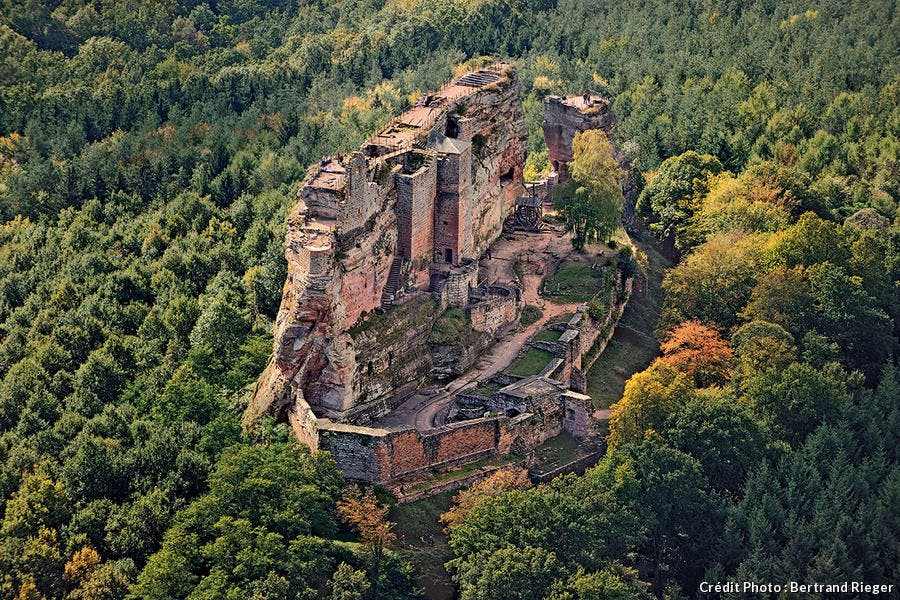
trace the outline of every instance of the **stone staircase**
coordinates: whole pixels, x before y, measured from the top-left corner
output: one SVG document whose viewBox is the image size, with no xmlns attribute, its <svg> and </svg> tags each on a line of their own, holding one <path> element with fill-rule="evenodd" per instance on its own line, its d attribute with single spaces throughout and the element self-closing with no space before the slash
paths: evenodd
<svg viewBox="0 0 900 600">
<path fill-rule="evenodd" d="M 400 275 L 403 259 L 399 256 L 395 256 L 390 269 L 387 282 L 383 290 L 381 304 L 383 308 L 391 306 L 397 297 L 397 293 L 400 287 Z"/>
<path fill-rule="evenodd" d="M 481 87 L 499 81 L 500 75 L 496 73 L 483 70 L 468 73 L 460 78 L 456 84 L 469 87 Z"/>
</svg>

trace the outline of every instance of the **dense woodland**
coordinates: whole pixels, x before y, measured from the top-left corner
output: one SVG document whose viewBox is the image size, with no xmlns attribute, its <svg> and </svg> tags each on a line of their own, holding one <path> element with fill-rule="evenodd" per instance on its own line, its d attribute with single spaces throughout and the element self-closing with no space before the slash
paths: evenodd
<svg viewBox="0 0 900 600">
<path fill-rule="evenodd" d="M 491 0 L 274 1 L 0 0 L 0 317 L 0 597 L 23 599 L 199 599 L 402 598 L 415 596 L 411 573 L 354 514 L 375 514 L 361 498 L 340 501 L 345 484 L 330 458 L 301 449 L 282 426 L 268 421 L 252 432 L 241 431 L 239 415 L 266 360 L 286 269 L 283 254 L 285 219 L 306 166 L 326 154 L 356 146 L 380 124 L 451 75 L 456 64 L 487 54 L 512 59 L 519 69 L 530 133 L 529 175 L 547 168 L 540 135 L 540 98 L 548 93 L 594 90 L 613 99 L 620 126 L 614 141 L 631 159 L 642 192 L 636 209 L 653 234 L 674 243 L 684 258 L 664 277 L 667 297 L 660 325 L 662 357 L 631 379 L 612 417 L 607 458 L 585 475 L 530 489 L 486 488 L 448 528 L 455 557 L 449 567 L 464 599 L 695 597 L 700 579 L 751 578 L 764 580 L 896 582 L 900 520 L 898 321 L 900 159 L 900 16 L 894 1 L 636 1 L 610 2 Z"/>
</svg>

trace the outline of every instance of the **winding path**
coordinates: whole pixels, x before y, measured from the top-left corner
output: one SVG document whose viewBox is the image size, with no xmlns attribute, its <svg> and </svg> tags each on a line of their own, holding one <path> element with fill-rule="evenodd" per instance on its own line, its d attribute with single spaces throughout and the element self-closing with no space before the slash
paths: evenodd
<svg viewBox="0 0 900 600">
<path fill-rule="evenodd" d="M 481 355 L 473 368 L 444 386 L 431 386 L 420 390 L 378 422 L 379 426 L 412 425 L 421 432 L 443 424 L 454 396 L 465 389 L 500 372 L 511 364 L 530 337 L 552 320 L 564 314 L 574 312 L 580 303 L 557 304 L 546 301 L 539 296 L 539 288 L 544 274 L 571 252 L 570 238 L 551 231 L 532 234 L 517 234 L 514 240 L 501 239 L 491 247 L 491 259 L 481 259 L 480 279 L 491 281 L 511 281 L 515 275 L 512 265 L 518 260 L 524 275 L 523 296 L 527 304 L 540 308 L 544 314 L 538 321 L 527 326 L 516 326 L 502 332 L 496 342 Z"/>
</svg>

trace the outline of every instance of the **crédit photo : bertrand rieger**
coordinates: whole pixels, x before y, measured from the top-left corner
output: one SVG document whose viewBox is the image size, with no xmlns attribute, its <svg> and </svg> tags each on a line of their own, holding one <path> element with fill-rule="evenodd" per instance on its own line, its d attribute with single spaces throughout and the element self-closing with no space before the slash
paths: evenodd
<svg viewBox="0 0 900 600">
<path fill-rule="evenodd" d="M 795 593 L 842 593 L 864 593 L 873 595 L 893 593 L 895 586 L 891 584 L 877 583 L 875 584 L 855 581 L 838 583 L 803 583 L 790 581 L 783 585 L 765 582 L 736 581 L 722 582 L 705 582 L 700 582 L 699 591 L 703 593 L 740 594 L 754 593 L 766 594 L 786 592 Z"/>
</svg>

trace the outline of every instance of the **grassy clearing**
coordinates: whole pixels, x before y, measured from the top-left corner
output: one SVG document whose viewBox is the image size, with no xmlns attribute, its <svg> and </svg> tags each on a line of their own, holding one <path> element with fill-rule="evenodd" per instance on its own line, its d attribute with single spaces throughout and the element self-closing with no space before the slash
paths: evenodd
<svg viewBox="0 0 900 600">
<path fill-rule="evenodd" d="M 588 264 L 571 261 L 563 261 L 558 266 L 554 273 L 545 277 L 541 286 L 541 294 L 553 302 L 560 303 L 587 302 L 599 292 L 608 294 L 613 285 L 615 270 L 614 266 L 608 266 L 593 268 Z"/>
<path fill-rule="evenodd" d="M 538 342 L 536 341 L 554 342 L 558 341 L 561 336 L 563 332 L 558 330 L 545 329 L 541 329 L 533 336 L 532 341 Z"/>
<path fill-rule="evenodd" d="M 555 356 L 551 353 L 537 348 L 531 347 L 523 356 L 517 360 L 506 370 L 508 374 L 520 376 L 528 376 L 537 375 Z"/>
<path fill-rule="evenodd" d="M 452 503 L 452 499 L 456 492 L 448 491 L 419 501 L 406 504 L 397 504 L 390 508 L 389 519 L 396 524 L 394 530 L 398 537 L 402 536 L 410 543 L 424 535 L 444 535 L 438 519 L 440 515 L 447 511 Z"/>
<path fill-rule="evenodd" d="M 575 314 L 575 312 L 568 312 L 560 315 L 552 320 L 552 322 L 557 323 L 567 323 Z"/>
<path fill-rule="evenodd" d="M 578 458 L 577 450 L 579 445 L 578 441 L 566 432 L 561 434 L 543 443 L 535 449 L 535 457 L 539 462 L 539 467 L 533 470 L 539 473 L 545 473 L 573 461 Z"/>
<path fill-rule="evenodd" d="M 453 554 L 447 544 L 447 539 L 438 520 L 439 516 L 449 509 L 455 492 L 446 492 L 412 503 L 392 506 L 389 517 L 395 524 L 394 531 L 399 537 L 399 548 L 405 558 L 411 562 L 417 575 L 417 585 L 425 591 L 428 598 L 439 600 L 449 600 L 454 597 L 454 586 L 444 567 L 444 563 L 452 558 Z M 422 542 L 423 535 L 426 539 L 430 535 L 434 537 L 434 545 Z"/>
<path fill-rule="evenodd" d="M 478 387 L 471 391 L 466 393 L 474 395 L 485 397 L 491 396 L 494 392 L 498 391 L 504 386 L 500 384 L 491 382 L 482 382 Z"/>
<path fill-rule="evenodd" d="M 607 408 L 621 398 L 627 380 L 632 374 L 645 368 L 652 360 L 655 355 L 655 351 L 646 345 L 623 339 L 617 330 L 603 354 L 595 363 L 589 372 L 588 377 L 587 393 L 591 396 L 595 405 L 599 408 Z"/>
<path fill-rule="evenodd" d="M 538 321 L 543 317 L 543 313 L 541 309 L 532 305 L 526 305 L 524 308 L 520 318 L 521 325 L 526 326 L 530 325 Z"/>
<path fill-rule="evenodd" d="M 429 336 L 429 342 L 438 345 L 460 345 L 466 347 L 474 345 L 478 338 L 478 333 L 472 328 L 470 317 L 465 310 L 458 308 L 449 308 L 433 323 Z"/>
<path fill-rule="evenodd" d="M 647 243 L 636 244 L 638 261 L 648 279 L 645 292 L 635 291 L 632 296 L 609 344 L 606 349 L 587 374 L 587 392 L 599 408 L 607 408 L 621 398 L 627 380 L 633 374 L 646 368 L 658 353 L 658 346 L 654 334 L 663 302 L 662 276 L 671 263 Z"/>
</svg>

